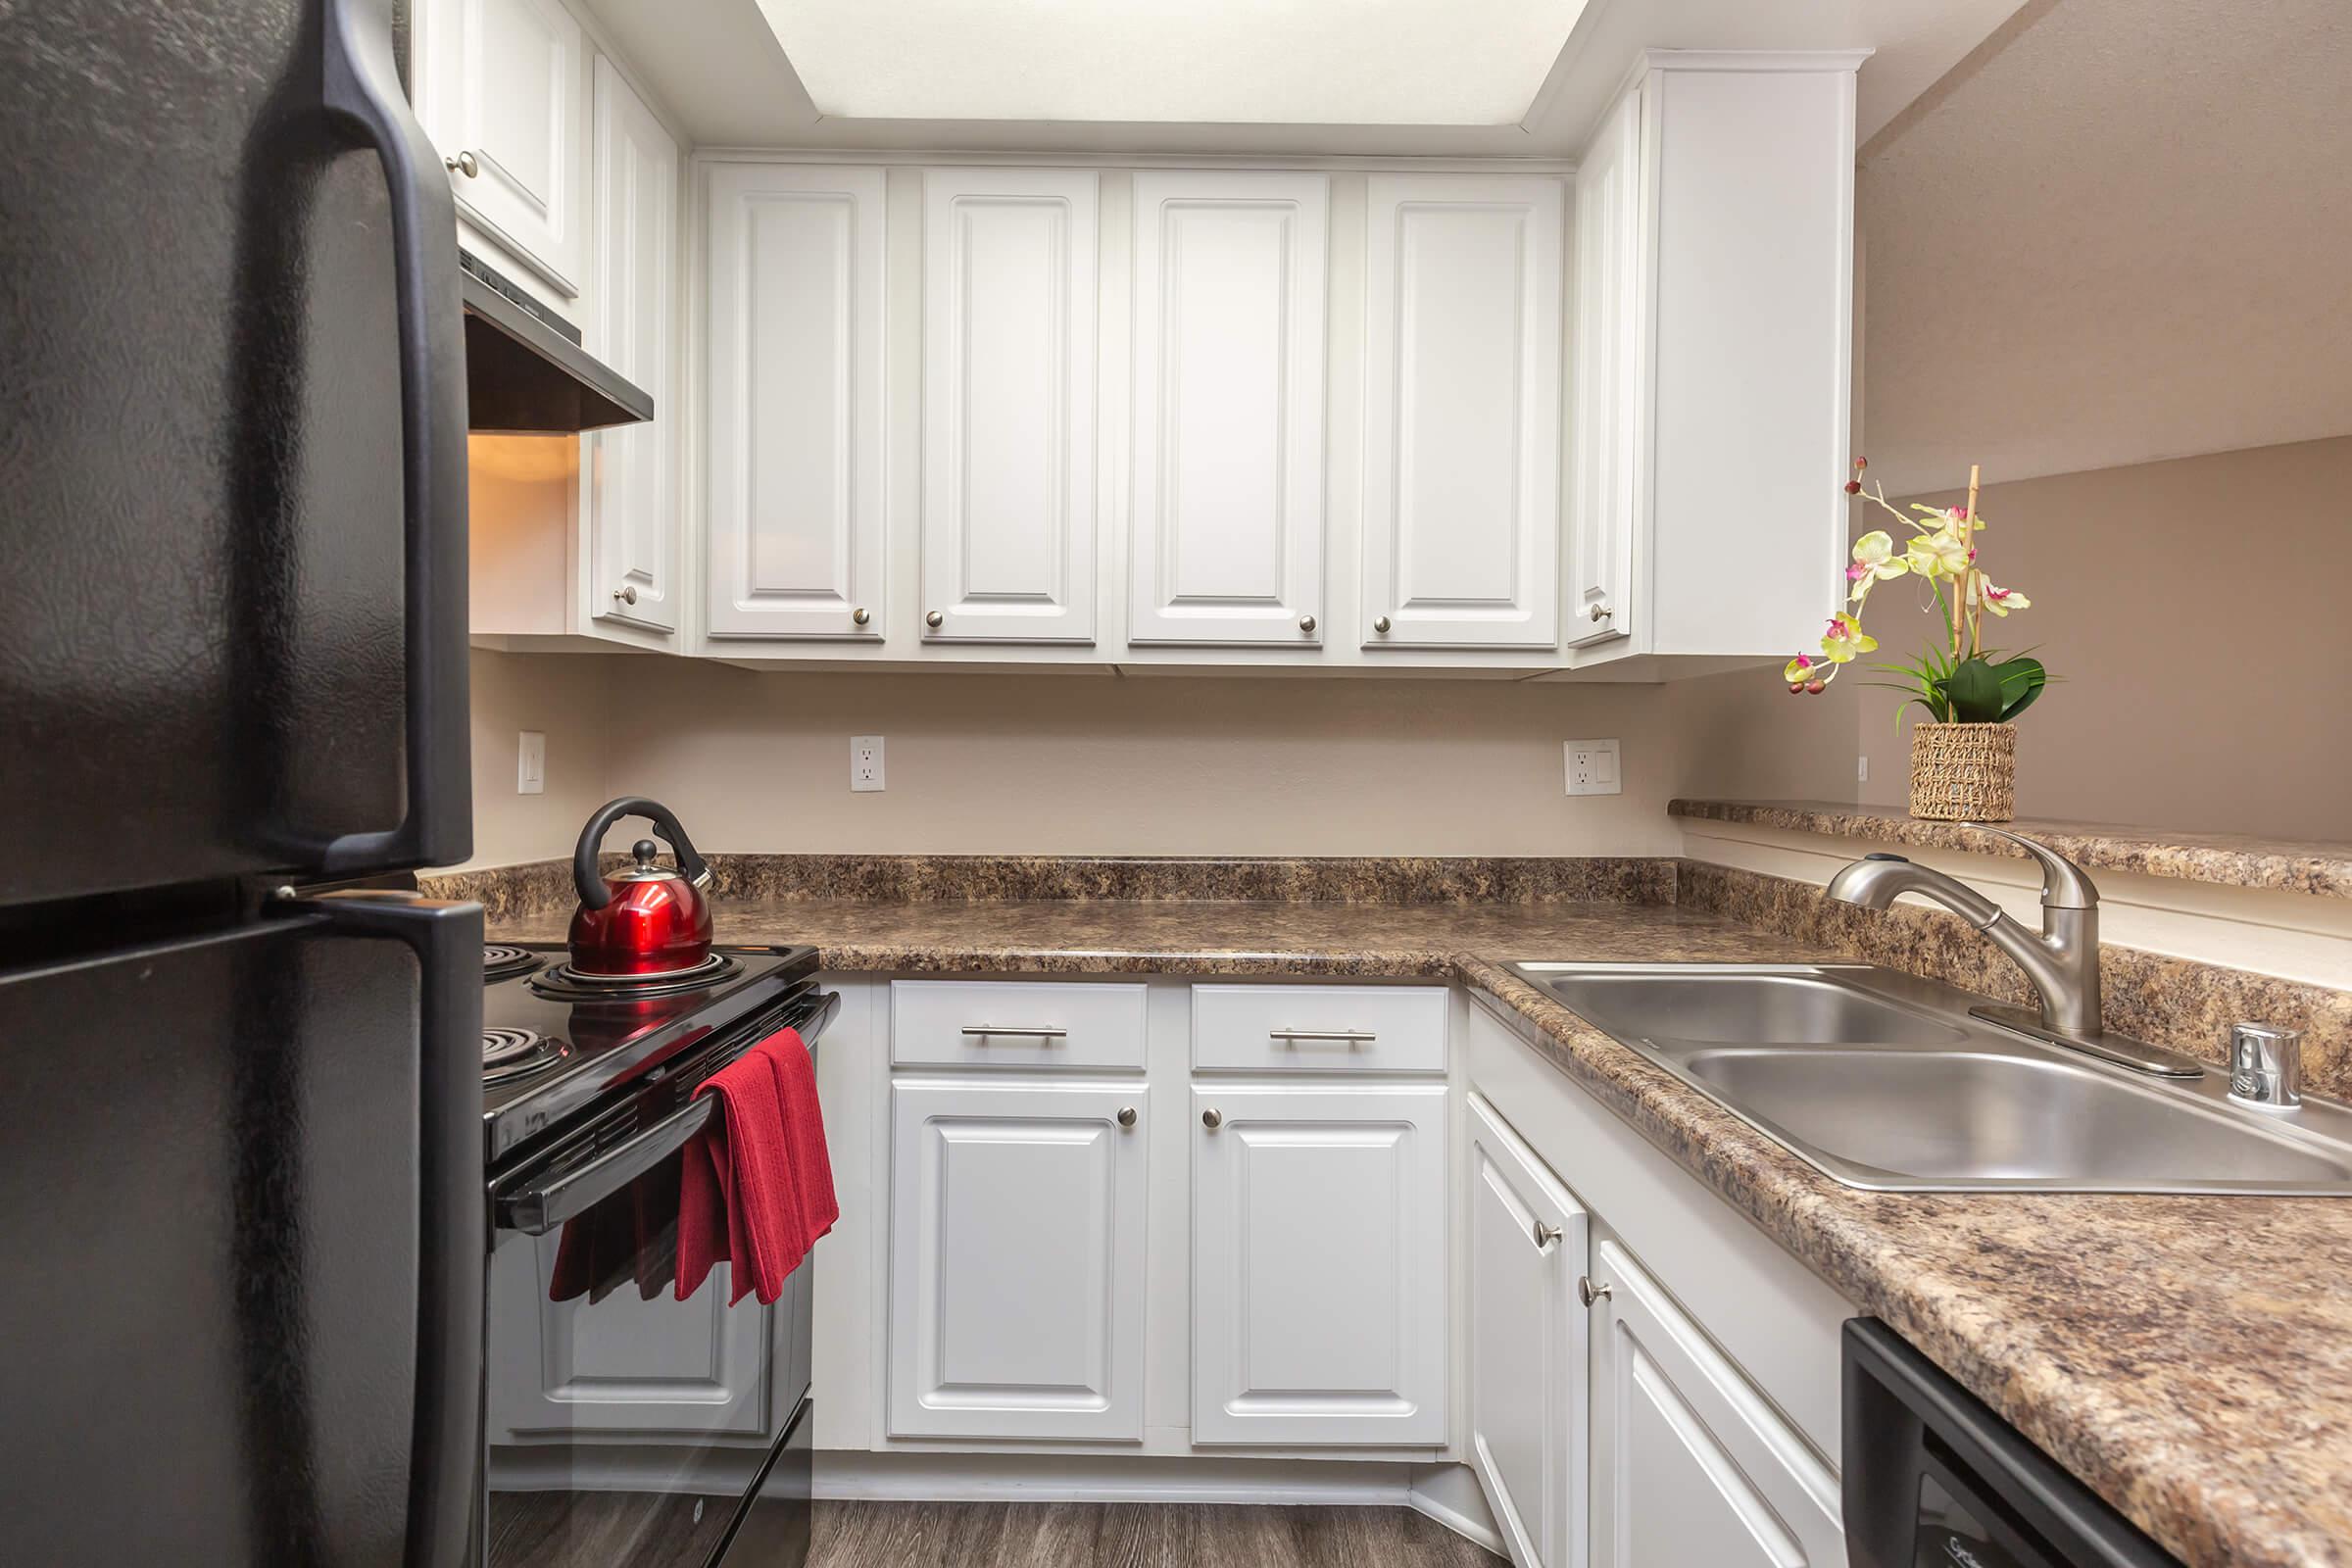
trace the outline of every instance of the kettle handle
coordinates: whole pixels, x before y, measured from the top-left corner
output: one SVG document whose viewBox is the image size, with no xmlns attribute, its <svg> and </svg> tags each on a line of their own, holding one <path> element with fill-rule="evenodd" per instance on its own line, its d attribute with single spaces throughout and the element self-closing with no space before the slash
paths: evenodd
<svg viewBox="0 0 2352 1568">
<path fill-rule="evenodd" d="M 622 797 L 606 804 L 594 813 L 583 828 L 574 855 L 575 887 L 583 907 L 600 910 L 612 902 L 612 895 L 599 871 L 598 858 L 603 837 L 615 822 L 626 816 L 643 816 L 655 824 L 656 832 L 674 851 L 681 871 L 697 888 L 708 886 L 710 870 L 673 814 L 660 803 L 641 797 Z"/>
</svg>

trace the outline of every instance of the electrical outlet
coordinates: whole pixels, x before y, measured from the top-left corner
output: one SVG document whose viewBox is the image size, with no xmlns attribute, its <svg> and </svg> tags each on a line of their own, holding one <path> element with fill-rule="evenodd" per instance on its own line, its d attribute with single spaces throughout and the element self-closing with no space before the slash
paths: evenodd
<svg viewBox="0 0 2352 1568">
<path fill-rule="evenodd" d="M 1570 796 L 1616 795 L 1622 793 L 1619 743 L 1616 739 L 1573 740 L 1564 743 L 1566 773 L 1566 794 Z"/>
<path fill-rule="evenodd" d="M 1865 754 L 1857 757 L 1857 782 L 1869 782 L 1869 757 Z"/>
<path fill-rule="evenodd" d="M 858 736 L 852 738 L 851 789 L 855 792 L 878 792 L 884 790 L 884 738 L 880 736 Z"/>
<path fill-rule="evenodd" d="M 543 794 L 545 785 L 546 739 L 543 732 L 521 731 L 518 736 L 517 793 L 523 795 Z"/>
</svg>

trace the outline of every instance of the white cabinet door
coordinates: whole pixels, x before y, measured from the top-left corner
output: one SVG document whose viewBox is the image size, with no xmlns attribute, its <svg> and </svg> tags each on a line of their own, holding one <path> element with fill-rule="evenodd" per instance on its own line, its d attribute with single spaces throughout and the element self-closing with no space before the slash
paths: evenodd
<svg viewBox="0 0 2352 1568">
<path fill-rule="evenodd" d="M 650 1301 L 627 1286 L 591 1304 L 585 1297 L 556 1302 L 548 1298 L 561 1238 L 504 1233 L 492 1254 L 486 1388 L 491 1441 L 500 1444 L 562 1443 L 581 1434 L 686 1434 L 762 1442 L 773 1435 L 770 1317 L 779 1307 L 761 1307 L 752 1296 L 729 1307 L 728 1266 L 722 1263 L 688 1302 L 674 1301 L 666 1290 Z"/>
<path fill-rule="evenodd" d="M 707 631 L 712 637 L 816 637 L 879 640 L 884 623 L 884 176 L 873 168 L 721 164 L 710 169 L 708 191 Z"/>
<path fill-rule="evenodd" d="M 1588 1213 L 1480 1095 L 1468 1098 L 1469 1172 L 1469 1341 L 1470 1458 L 1518 1568 L 1567 1568 L 1581 1560 L 1588 1398 L 1588 1314 L 1576 1296 L 1576 1282 L 1584 1270 L 1589 1239 Z"/>
<path fill-rule="evenodd" d="M 1567 641 L 1573 647 L 1630 637 L 1638 614 L 1631 584 L 1640 502 L 1638 453 L 1642 450 L 1641 381 L 1644 340 L 1640 262 L 1643 251 L 1641 187 L 1642 92 L 1638 86 L 1618 102 L 1576 169 L 1576 258 L 1574 451 Z"/>
<path fill-rule="evenodd" d="M 1592 1505 L 1592 1560 L 1595 1568 L 1841 1568 L 1845 1561 L 1838 1481 L 1798 1435 L 1614 1242 L 1603 1242 L 1594 1252 L 1592 1275 L 1610 1289 L 1595 1310 L 1591 1491 Z"/>
<path fill-rule="evenodd" d="M 1298 1089 L 1251 1085 L 1194 1087 L 1194 1440 L 1197 1444 L 1441 1445 L 1447 1440 L 1448 1291 L 1446 1228 L 1446 1088 L 1432 1085 Z"/>
<path fill-rule="evenodd" d="M 592 617 L 670 634 L 677 630 L 678 491 L 676 472 L 678 413 L 673 395 L 678 151 L 665 130 L 603 55 L 595 60 L 594 150 L 599 238 L 597 306 L 590 350 L 655 399 L 653 420 L 591 433 L 584 440 L 582 487 L 588 536 L 588 607 Z"/>
<path fill-rule="evenodd" d="M 927 639 L 937 641 L 1091 643 L 1094 638 L 1098 496 L 1096 487 L 1098 174 L 1091 171 L 932 170 L 924 174 L 922 577 Z"/>
<path fill-rule="evenodd" d="M 1319 173 L 1141 172 L 1135 175 L 1131 642 L 1317 646 L 1321 640 L 1328 179 Z"/>
<path fill-rule="evenodd" d="M 1549 648 L 1557 645 L 1563 184 L 1556 177 L 1458 175 L 1372 175 L 1367 184 L 1362 641 L 1369 647 Z"/>
<path fill-rule="evenodd" d="M 904 1083 L 893 1085 L 888 1427 L 892 1437 L 1142 1440 L 1149 1093 L 1144 1085 Z"/>
<path fill-rule="evenodd" d="M 453 169 L 450 176 L 462 209 L 567 295 L 580 293 L 583 216 L 578 170 L 585 129 L 585 45 L 579 25 L 559 0 L 433 0 L 424 30 L 423 102 L 433 139 L 447 159 L 471 156 L 474 173 Z"/>
</svg>

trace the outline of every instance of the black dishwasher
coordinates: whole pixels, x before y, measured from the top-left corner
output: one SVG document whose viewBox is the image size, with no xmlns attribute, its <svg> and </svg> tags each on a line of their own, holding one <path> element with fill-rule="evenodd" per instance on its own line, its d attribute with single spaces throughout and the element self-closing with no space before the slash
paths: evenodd
<svg viewBox="0 0 2352 1568">
<path fill-rule="evenodd" d="M 1880 1321 L 1858 1317 L 1845 1322 L 1843 1338 L 1843 1514 L 1850 1568 L 2180 1568 L 2177 1560 Z"/>
</svg>

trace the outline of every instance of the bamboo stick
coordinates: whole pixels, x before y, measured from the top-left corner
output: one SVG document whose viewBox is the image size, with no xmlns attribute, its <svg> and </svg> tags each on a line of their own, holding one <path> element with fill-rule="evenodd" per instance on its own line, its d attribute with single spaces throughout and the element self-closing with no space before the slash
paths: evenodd
<svg viewBox="0 0 2352 1568">
<path fill-rule="evenodd" d="M 1975 568 L 1972 560 L 1964 562 L 1963 569 L 1955 591 L 1951 608 L 1953 647 L 1955 658 L 1961 657 L 1964 649 L 1964 620 L 1970 589 L 1974 586 Z M 1980 483 L 1980 466 L 1972 464 L 1966 505 L 1966 526 L 1962 540 L 1972 551 Z M 1976 652 L 1972 647 L 1967 652 Z"/>
</svg>

